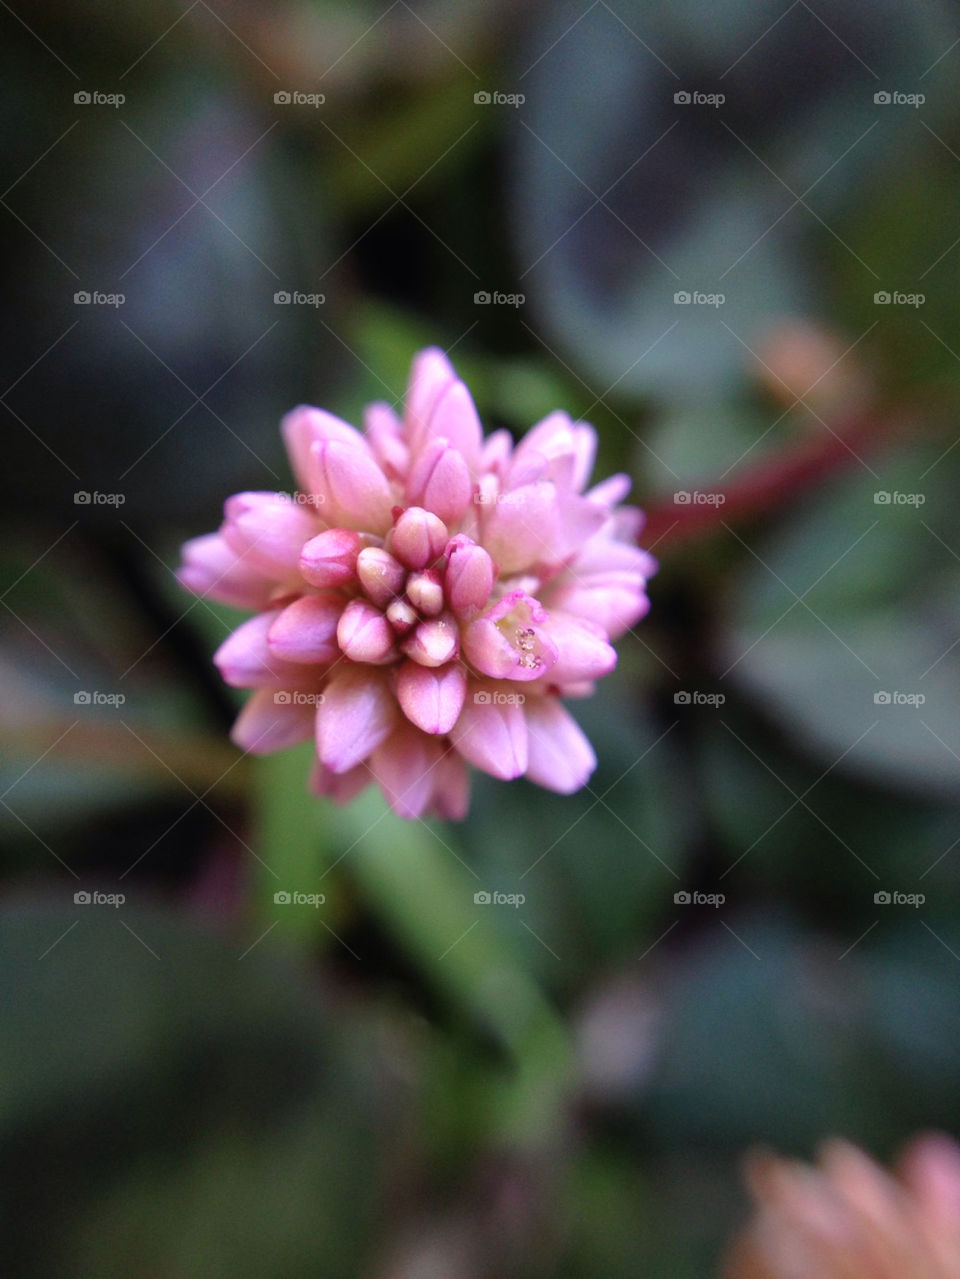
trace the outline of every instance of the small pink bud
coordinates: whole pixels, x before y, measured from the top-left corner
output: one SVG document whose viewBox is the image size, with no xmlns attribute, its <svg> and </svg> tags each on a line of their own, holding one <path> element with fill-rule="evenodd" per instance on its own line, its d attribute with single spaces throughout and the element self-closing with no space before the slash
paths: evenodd
<svg viewBox="0 0 960 1279">
<path fill-rule="evenodd" d="M 299 567 L 301 574 L 309 584 L 319 587 L 332 587 L 342 585 L 354 579 L 358 554 L 364 544 L 357 533 L 346 529 L 330 529 L 314 537 L 303 546 L 300 556 Z"/>
<path fill-rule="evenodd" d="M 296 567 L 302 547 L 316 532 L 318 523 L 306 507 L 284 496 L 271 493 L 243 493 L 231 497 L 224 506 L 226 519 L 221 531 L 225 540 L 247 565 L 275 575 L 288 573 Z"/>
<path fill-rule="evenodd" d="M 453 727 L 463 706 L 466 689 L 466 675 L 463 667 L 456 663 L 433 669 L 408 660 L 401 668 L 398 678 L 397 695 L 400 705 L 408 719 L 419 728 L 430 734 L 447 734 Z"/>
<path fill-rule="evenodd" d="M 489 554 L 470 539 L 461 535 L 452 538 L 447 548 L 447 565 L 445 577 L 445 586 L 449 603 L 454 612 L 460 617 L 469 618 L 476 615 L 488 602 L 495 578 L 495 569 Z"/>
<path fill-rule="evenodd" d="M 333 661 L 338 655 L 336 636 L 338 622 L 344 606 L 344 598 L 340 592 L 330 590 L 314 595 L 302 596 L 288 605 L 271 625 L 267 633 L 267 640 L 270 651 L 277 656 L 288 661 L 304 663 L 321 663 Z"/>
<path fill-rule="evenodd" d="M 437 569 L 431 568 L 412 573 L 407 580 L 406 591 L 407 598 L 414 607 L 426 616 L 437 616 L 444 608 L 444 594 L 441 574 Z"/>
<path fill-rule="evenodd" d="M 311 445 L 311 491 L 316 497 L 322 517 L 327 524 L 382 534 L 390 527 L 393 498 L 390 485 L 382 470 L 367 448 L 360 448 L 335 440 L 324 440 Z"/>
<path fill-rule="evenodd" d="M 446 613 L 438 617 L 429 619 L 420 623 L 410 637 L 403 643 L 402 648 L 407 655 L 422 666 L 439 667 L 456 658 L 459 651 L 459 636 L 457 624 L 452 614 Z"/>
<path fill-rule="evenodd" d="M 409 500 L 431 511 L 449 525 L 459 523 L 470 502 L 472 489 L 470 473 L 462 453 L 444 438 L 432 439 L 421 453 L 411 469 L 407 484 L 407 492 Z"/>
<path fill-rule="evenodd" d="M 409 569 L 422 569 L 440 556 L 449 538 L 449 533 L 444 522 L 431 512 L 415 506 L 402 511 L 388 537 L 388 549 Z"/>
<path fill-rule="evenodd" d="M 356 573 L 363 588 L 370 600 L 381 608 L 386 607 L 402 590 L 406 574 L 404 568 L 388 551 L 380 547 L 365 547 L 358 555 L 356 563 Z"/>
<path fill-rule="evenodd" d="M 337 640 L 344 655 L 354 662 L 381 665 L 394 659 L 397 655 L 393 647 L 394 634 L 383 613 L 368 601 L 363 599 L 353 599 L 344 610 L 337 628 Z"/>
<path fill-rule="evenodd" d="M 397 635 L 406 635 L 420 620 L 418 613 L 406 599 L 395 599 L 386 610 L 386 616 Z"/>
</svg>

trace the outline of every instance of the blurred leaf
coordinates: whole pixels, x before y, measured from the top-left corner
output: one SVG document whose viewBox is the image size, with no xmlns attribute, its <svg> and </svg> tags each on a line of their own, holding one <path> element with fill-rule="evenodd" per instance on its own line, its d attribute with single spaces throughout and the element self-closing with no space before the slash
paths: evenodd
<svg viewBox="0 0 960 1279">
<path fill-rule="evenodd" d="M 543 11 L 541 24 L 517 61 L 517 84 L 529 98 L 512 129 L 515 192 L 512 213 L 522 283 L 538 301 L 539 320 L 553 337 L 596 377 L 598 397 L 613 383 L 621 393 L 664 393 L 681 400 L 714 395 L 735 385 L 747 352 L 774 319 L 807 311 L 823 293 L 822 254 L 835 245 L 831 224 L 850 203 L 859 183 L 887 170 L 918 128 L 903 108 L 875 105 L 873 95 L 881 85 L 910 85 L 951 46 L 957 22 L 946 5 L 928 4 L 905 12 L 891 0 L 872 0 L 855 8 L 836 2 L 785 9 L 774 0 L 749 6 L 688 0 L 642 13 L 617 0 L 583 12 L 570 2 Z M 924 81 L 930 123 L 953 109 L 946 76 Z M 723 295 L 722 303 L 676 305 L 674 294 Z M 723 94 L 720 106 L 675 99 L 675 94 Z M 862 293 L 886 287 L 859 264 Z M 590 85 L 589 95 L 572 92 L 571 85 Z"/>
</svg>

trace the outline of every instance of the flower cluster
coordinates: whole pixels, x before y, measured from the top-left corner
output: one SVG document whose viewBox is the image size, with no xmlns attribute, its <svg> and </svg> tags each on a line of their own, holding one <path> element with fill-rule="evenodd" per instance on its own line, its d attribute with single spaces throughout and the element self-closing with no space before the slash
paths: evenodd
<svg viewBox="0 0 960 1279">
<path fill-rule="evenodd" d="M 402 419 L 382 402 L 367 407 L 364 434 L 326 411 L 302 405 L 284 417 L 282 430 L 298 488 L 294 495 L 249 491 L 228 499 L 220 531 L 185 543 L 179 580 L 196 594 L 257 611 L 220 646 L 214 660 L 229 685 L 256 690 L 235 723 L 232 740 L 245 751 L 268 753 L 316 736 L 315 792 L 345 802 L 374 779 L 400 816 L 464 817 L 469 799 L 468 762 L 502 780 L 523 776 L 551 790 L 568 794 L 583 786 L 597 764 L 592 747 L 559 698 L 585 697 L 617 661 L 611 643 L 647 612 L 646 584 L 656 562 L 636 545 L 642 512 L 619 505 L 631 484 L 620 474 L 586 491 L 597 443 L 594 429 L 557 411 L 540 422 L 516 445 L 504 429 L 485 438 L 472 398 L 442 351 L 428 348 L 414 360 Z"/>
<path fill-rule="evenodd" d="M 758 1207 L 754 1219 L 736 1242 L 723 1271 L 724 1279 L 792 1279 L 805 1275 L 821 1279 L 960 1279 L 960 1150 L 950 1138 L 931 1133 L 915 1140 L 901 1158 L 897 1176 L 892 1176 L 850 1143 L 835 1139 L 826 1143 L 815 1168 L 759 1153 L 749 1160 L 748 1177 Z"/>
</svg>

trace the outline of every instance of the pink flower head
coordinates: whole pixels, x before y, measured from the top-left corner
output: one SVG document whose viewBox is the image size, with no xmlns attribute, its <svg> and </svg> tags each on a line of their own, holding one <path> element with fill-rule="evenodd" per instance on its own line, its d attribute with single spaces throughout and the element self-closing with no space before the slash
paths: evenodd
<svg viewBox="0 0 960 1279">
<path fill-rule="evenodd" d="M 516 448 L 505 430 L 485 438 L 472 398 L 442 351 L 428 348 L 414 360 L 402 419 L 386 403 L 368 406 L 364 434 L 325 411 L 302 405 L 283 418 L 282 429 L 298 488 L 296 494 L 245 493 L 229 498 L 220 531 L 185 543 L 179 579 L 193 593 L 255 611 L 220 647 L 213 658 L 228 684 L 255 690 L 233 728 L 232 739 L 244 750 L 267 754 L 315 735 L 318 752 L 312 788 L 343 803 L 374 779 L 397 814 L 413 819 L 428 811 L 448 819 L 465 817 L 469 796 L 468 762 L 503 780 L 523 775 L 554 792 L 570 794 L 583 786 L 597 764 L 590 744 L 560 698 L 585 696 L 617 663 L 611 642 L 647 613 L 646 581 L 657 569 L 651 555 L 635 546 L 643 515 L 619 504 L 631 487 L 625 475 L 587 489 L 597 443 L 594 428 L 556 411 L 530 430 Z"/>
</svg>

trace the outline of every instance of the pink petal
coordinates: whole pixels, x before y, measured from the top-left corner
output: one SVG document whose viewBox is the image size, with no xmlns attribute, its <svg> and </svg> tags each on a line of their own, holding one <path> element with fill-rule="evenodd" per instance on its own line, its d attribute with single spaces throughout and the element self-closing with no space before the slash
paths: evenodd
<svg viewBox="0 0 960 1279">
<path fill-rule="evenodd" d="M 305 679 L 309 680 L 314 674 L 301 665 L 296 665 L 277 656 L 270 650 L 267 637 L 271 626 L 281 614 L 281 610 L 273 609 L 258 614 L 242 623 L 216 650 L 213 660 L 225 682 L 238 688 L 282 688 L 287 685 L 295 687 Z"/>
<path fill-rule="evenodd" d="M 337 626 L 337 641 L 345 657 L 355 662 L 380 665 L 393 661 L 397 655 L 394 645 L 394 632 L 383 613 L 367 600 L 358 598 L 351 601 L 343 611 Z"/>
<path fill-rule="evenodd" d="M 444 605 L 444 592 L 442 576 L 438 569 L 432 568 L 409 574 L 406 584 L 406 596 L 410 603 L 425 617 L 435 616 L 442 612 Z"/>
<path fill-rule="evenodd" d="M 429 435 L 434 438 L 445 438 L 462 454 L 471 473 L 476 473 L 480 457 L 483 438 L 482 426 L 471 394 L 463 382 L 457 379 L 445 388 L 437 398 L 429 422 Z"/>
<path fill-rule="evenodd" d="M 563 794 L 571 794 L 584 786 L 596 767 L 596 758 L 591 745 L 575 720 L 555 697 L 531 697 L 524 706 L 529 737 L 529 759 L 526 775 L 528 779 L 550 790 Z"/>
<path fill-rule="evenodd" d="M 403 652 L 415 662 L 428 667 L 439 667 L 456 658 L 459 652 L 459 630 L 452 614 L 445 613 L 439 616 L 422 621 L 401 645 Z"/>
<path fill-rule="evenodd" d="M 441 555 L 449 539 L 449 533 L 445 524 L 434 514 L 418 507 L 409 507 L 400 514 L 387 539 L 387 548 L 409 569 L 421 569 L 432 563 Z"/>
<path fill-rule="evenodd" d="M 434 787 L 430 802 L 430 810 L 442 820 L 464 820 L 469 809 L 470 783 L 469 771 L 460 755 L 453 748 L 448 748 L 431 774 L 434 781 Z"/>
<path fill-rule="evenodd" d="M 463 454 L 443 438 L 436 438 L 429 441 L 411 468 L 407 483 L 408 501 L 434 513 L 449 526 L 454 526 L 459 522 L 470 503 L 472 491 L 470 474 Z"/>
<path fill-rule="evenodd" d="M 567 615 L 558 611 L 552 611 L 544 627 L 557 646 L 558 657 L 550 672 L 551 682 L 557 683 L 593 681 L 609 673 L 616 667 L 617 653 L 607 641 L 606 633 L 590 620 Z"/>
<path fill-rule="evenodd" d="M 553 668 L 558 658 L 558 647 L 545 626 L 547 615 L 538 601 L 519 589 L 505 595 L 482 617 L 470 624 L 463 636 L 464 652 L 467 659 L 476 670 L 492 678 L 528 681 L 540 678 Z"/>
<path fill-rule="evenodd" d="M 281 430 L 294 474 L 300 489 L 306 492 L 310 491 L 311 481 L 311 449 L 315 443 L 325 440 L 336 440 L 354 447 L 366 449 L 366 444 L 361 433 L 344 421 L 325 411 L 311 406 L 301 405 L 286 414 L 281 423 Z"/>
<path fill-rule="evenodd" d="M 402 591 L 406 574 L 403 566 L 383 547 L 366 547 L 360 552 L 356 562 L 356 570 L 357 576 L 368 597 L 379 607 L 384 608 Z"/>
<path fill-rule="evenodd" d="M 612 507 L 618 505 L 629 493 L 632 487 L 632 479 L 624 473 L 618 473 L 595 485 L 586 495 L 588 500 L 601 506 Z"/>
<path fill-rule="evenodd" d="M 363 762 L 390 733 L 396 722 L 398 710 L 384 674 L 367 666 L 352 666 L 338 671 L 326 686 L 323 704 L 318 707 L 316 721 L 318 755 L 325 767 L 337 774 L 341 774 Z"/>
<path fill-rule="evenodd" d="M 332 587 L 344 585 L 354 579 L 358 555 L 363 545 L 362 539 L 355 531 L 343 529 L 329 529 L 315 536 L 302 547 L 298 565 L 300 573 L 307 582 L 318 587 Z"/>
<path fill-rule="evenodd" d="M 601 627 L 611 639 L 617 638 L 643 617 L 649 611 L 649 600 L 645 593 L 645 581 L 629 573 L 594 574 L 556 587 L 550 593 L 551 606 L 590 621 Z"/>
<path fill-rule="evenodd" d="M 392 523 L 393 494 L 389 482 L 380 467 L 366 448 L 359 449 L 335 440 L 313 444 L 311 452 L 313 466 L 310 491 L 316 496 L 322 518 L 328 525 L 384 534 Z"/>
<path fill-rule="evenodd" d="M 307 663 L 325 663 L 335 660 L 339 653 L 336 637 L 337 625 L 345 603 L 344 597 L 338 592 L 329 590 L 313 595 L 303 596 L 286 606 L 268 629 L 267 638 L 269 649 L 275 656 L 292 662 Z"/>
<path fill-rule="evenodd" d="M 539 561 L 553 559 L 552 549 L 559 536 L 558 511 L 555 486 L 550 481 L 541 481 L 510 491 L 509 500 L 484 508 L 485 516 L 483 543 L 504 576 L 536 565 Z"/>
<path fill-rule="evenodd" d="M 497 778 L 508 780 L 526 773 L 528 764 L 528 736 L 523 704 L 495 702 L 492 695 L 499 691 L 495 685 L 470 681 L 466 701 L 450 736 L 460 754 L 477 767 Z M 512 695 L 519 699 L 523 694 Z"/>
<path fill-rule="evenodd" d="M 326 796 L 341 805 L 349 802 L 372 782 L 370 770 L 365 764 L 360 764 L 342 774 L 335 774 L 323 766 L 315 756 L 309 782 L 310 791 L 317 796 Z"/>
<path fill-rule="evenodd" d="M 364 413 L 366 439 L 376 459 L 390 478 L 399 479 L 406 475 L 409 465 L 409 450 L 401 435 L 401 422 L 392 408 L 384 403 L 378 402 L 368 405 Z"/>
<path fill-rule="evenodd" d="M 408 443 L 412 452 L 419 452 L 427 436 L 431 414 L 442 391 L 452 382 L 456 380 L 456 373 L 445 354 L 437 348 L 428 348 L 418 353 L 413 362 L 405 402 L 406 406 L 404 416 Z"/>
<path fill-rule="evenodd" d="M 434 772 L 441 758 L 443 748 L 435 739 L 427 737 L 408 723 L 402 723 L 381 746 L 374 751 L 370 761 L 370 769 L 383 791 L 392 810 L 398 815 L 409 820 L 419 818 L 428 805 L 435 785 Z"/>
<path fill-rule="evenodd" d="M 227 544 L 218 532 L 188 540 L 181 549 L 183 563 L 177 572 L 177 578 L 185 588 L 200 596 L 220 601 L 239 608 L 258 609 L 265 607 L 276 588 L 276 582 L 265 577 L 256 569 L 240 558 Z"/>
<path fill-rule="evenodd" d="M 519 662 L 519 654 L 496 624 L 487 617 L 475 619 L 463 632 L 463 653 L 470 666 L 480 674 L 495 679 L 507 678 L 514 670 Z"/>
<path fill-rule="evenodd" d="M 473 616 L 488 603 L 495 577 L 494 565 L 487 551 L 464 536 L 460 535 L 451 539 L 447 549 L 447 565 L 445 577 L 445 586 L 449 604 L 458 617 L 467 618 Z"/>
<path fill-rule="evenodd" d="M 284 695 L 271 690 L 263 689 L 254 693 L 246 703 L 232 728 L 231 739 L 241 750 L 255 754 L 267 754 L 297 745 L 312 736 L 315 708 L 313 704 L 276 701 Z"/>
<path fill-rule="evenodd" d="M 452 729 L 462 709 L 466 692 L 466 673 L 457 662 L 440 668 L 428 668 L 408 660 L 400 669 L 397 685 L 397 695 L 400 705 L 408 719 L 422 731 L 429 734 L 446 734 Z"/>
<path fill-rule="evenodd" d="M 318 523 L 308 507 L 280 494 L 247 492 L 235 495 L 225 503 L 226 519 L 221 531 L 226 541 L 245 562 L 279 578 L 296 571 L 302 546 L 317 533 Z"/>
</svg>

